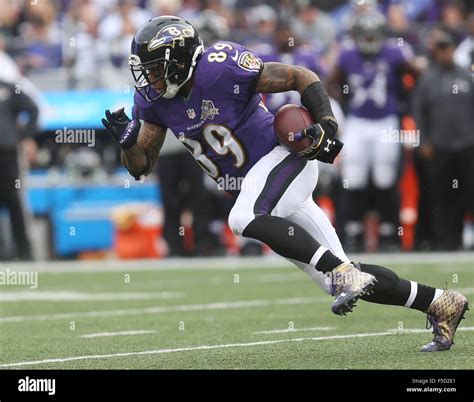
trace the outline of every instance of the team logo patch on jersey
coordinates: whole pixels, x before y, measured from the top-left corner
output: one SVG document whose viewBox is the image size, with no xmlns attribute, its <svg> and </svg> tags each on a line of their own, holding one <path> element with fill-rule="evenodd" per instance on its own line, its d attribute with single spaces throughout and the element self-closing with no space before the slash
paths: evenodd
<svg viewBox="0 0 474 402">
<path fill-rule="evenodd" d="M 217 115 L 219 114 L 219 109 L 215 107 L 212 101 L 210 100 L 204 100 L 202 101 L 201 112 L 201 120 L 205 120 L 209 118 L 211 120 Z"/>
<path fill-rule="evenodd" d="M 255 72 L 259 72 L 262 68 L 263 64 L 262 60 L 254 54 L 248 51 L 244 51 L 240 56 L 238 60 L 238 66 L 243 69 L 247 71 Z"/>
<path fill-rule="evenodd" d="M 187 114 L 190 119 L 194 119 L 196 116 L 195 110 L 191 108 L 189 109 L 187 109 Z"/>
</svg>

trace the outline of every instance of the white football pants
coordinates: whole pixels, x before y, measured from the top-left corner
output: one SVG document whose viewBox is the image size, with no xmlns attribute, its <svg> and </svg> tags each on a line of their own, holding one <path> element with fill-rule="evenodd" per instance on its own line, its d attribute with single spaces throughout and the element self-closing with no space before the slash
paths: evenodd
<svg viewBox="0 0 474 402">
<path fill-rule="evenodd" d="M 298 224 L 308 231 L 318 243 L 325 247 L 345 262 L 349 262 L 335 231 L 326 215 L 312 199 L 312 194 L 318 179 L 318 161 L 309 161 L 293 155 L 281 146 L 277 146 L 254 165 L 242 182 L 240 193 L 229 215 L 229 225 L 235 234 L 241 235 L 248 224 L 254 219 L 256 214 L 266 213 L 287 219 Z M 325 291 L 330 294 L 330 289 L 325 275 L 309 265 L 298 261 L 290 260 L 310 276 Z"/>
</svg>

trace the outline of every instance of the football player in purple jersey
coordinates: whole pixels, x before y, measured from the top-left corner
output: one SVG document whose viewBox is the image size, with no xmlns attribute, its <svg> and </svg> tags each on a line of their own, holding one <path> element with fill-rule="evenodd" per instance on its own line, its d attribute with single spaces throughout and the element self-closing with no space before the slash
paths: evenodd
<svg viewBox="0 0 474 402">
<path fill-rule="evenodd" d="M 379 235 L 379 248 L 386 251 L 394 251 L 399 249 L 399 238 L 397 234 L 399 206 L 397 184 L 401 161 L 401 144 L 404 139 L 401 135 L 399 124 L 399 103 L 397 97 L 401 80 L 401 73 L 414 70 L 412 63 L 413 56 L 408 43 L 386 38 L 386 26 L 385 17 L 374 9 L 370 8 L 355 15 L 352 27 L 352 39 L 342 41 L 338 62 L 327 82 L 329 93 L 346 106 L 347 113 L 342 138 L 345 145 L 345 154 L 341 161 L 341 176 L 344 189 L 344 198 L 347 214 L 347 221 L 344 228 L 344 243 L 348 250 L 361 250 L 363 241 L 363 230 L 362 217 L 368 206 L 368 191 L 370 179 L 375 189 L 375 206 L 380 216 Z"/>
<path fill-rule="evenodd" d="M 135 103 L 131 120 L 122 109 L 114 112 L 107 111 L 103 123 L 122 149 L 122 162 L 136 179 L 150 173 L 159 154 L 167 128 L 183 143 L 203 169 L 235 197 L 235 203 L 229 215 L 229 225 L 236 234 L 262 241 L 310 275 L 323 289 L 335 297 L 332 307 L 334 314 L 343 315 L 352 310 L 357 300 L 362 299 L 370 302 L 403 306 L 425 312 L 433 324 L 434 338 L 423 350 L 436 351 L 450 349 L 458 325 L 468 305 L 467 299 L 460 293 L 438 289 L 400 278 L 391 270 L 375 265 L 352 263 L 345 254 L 335 232 L 328 219 L 311 198 L 318 176 L 318 160 L 332 164 L 342 144 L 334 139 L 338 128 L 325 90 L 316 74 L 304 68 L 278 63 L 264 63 L 254 54 L 239 44 L 228 42 L 218 42 L 206 49 L 193 26 L 181 18 L 170 16 L 153 18 L 139 29 L 133 39 L 129 64 L 136 83 Z M 273 115 L 262 105 L 260 93 L 282 92 L 296 89 L 301 95 L 301 101 L 317 122 L 299 133 L 313 140 L 302 156 L 290 152 L 276 142 L 273 126 Z M 241 184 L 234 188 L 235 181 Z"/>
</svg>

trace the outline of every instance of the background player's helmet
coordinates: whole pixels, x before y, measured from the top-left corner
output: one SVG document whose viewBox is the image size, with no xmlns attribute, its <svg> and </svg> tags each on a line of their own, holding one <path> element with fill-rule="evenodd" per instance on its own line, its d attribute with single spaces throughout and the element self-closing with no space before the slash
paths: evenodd
<svg viewBox="0 0 474 402">
<path fill-rule="evenodd" d="M 213 43 L 219 40 L 224 40 L 229 37 L 229 27 L 227 22 L 225 18 L 213 10 L 207 9 L 209 10 L 204 10 L 197 16 L 193 20 L 194 27 L 198 29 L 200 36 L 205 43 Z"/>
<path fill-rule="evenodd" d="M 352 24 L 352 35 L 356 44 L 361 52 L 366 55 L 375 55 L 380 51 L 386 38 L 386 22 L 385 17 L 381 13 L 374 9 L 371 9 L 355 15 Z"/>
<path fill-rule="evenodd" d="M 173 16 L 161 16 L 150 20 L 139 28 L 133 39 L 131 47 L 131 54 L 129 58 L 129 65 L 135 81 L 135 89 L 148 101 L 154 101 L 162 96 L 167 99 L 173 98 L 179 90 L 191 77 L 197 61 L 203 50 L 203 43 L 199 35 L 192 25 L 184 19 Z M 151 85 L 162 79 L 167 85 L 166 90 L 161 92 L 153 89 Z M 153 80 L 151 80 L 149 73 L 153 71 Z"/>
</svg>

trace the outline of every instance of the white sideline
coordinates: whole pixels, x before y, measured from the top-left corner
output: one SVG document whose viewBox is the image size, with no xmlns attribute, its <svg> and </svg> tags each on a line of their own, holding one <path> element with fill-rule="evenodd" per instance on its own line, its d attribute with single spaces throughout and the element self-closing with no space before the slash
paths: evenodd
<svg viewBox="0 0 474 402">
<path fill-rule="evenodd" d="M 141 308 L 91 311 L 83 312 L 60 313 L 39 315 L 15 316 L 8 316 L 0 317 L 0 323 L 11 322 L 34 321 L 41 321 L 53 319 L 69 319 L 75 317 L 100 317 L 117 316 L 141 314 L 159 314 L 171 312 L 182 312 L 199 311 L 216 310 L 231 309 L 253 307 L 262 307 L 276 305 L 289 305 L 331 302 L 330 296 L 318 298 L 290 298 L 280 299 L 221 302 L 202 304 L 178 305 L 172 306 L 161 306 Z"/>
<path fill-rule="evenodd" d="M 285 343 L 291 342 L 314 341 L 345 339 L 370 337 L 379 336 L 394 335 L 394 332 L 380 332 L 376 333 L 368 333 L 344 335 L 339 335 L 319 337 L 298 338 L 250 342 L 229 344 L 211 345 L 204 345 L 192 347 L 188 347 L 169 349 L 162 349 L 137 352 L 130 352 L 110 354 L 77 356 L 71 357 L 18 362 L 12 363 L 0 364 L 0 368 L 36 365 L 51 363 L 57 363 L 80 360 L 88 360 L 120 357 L 144 355 L 163 354 L 170 353 L 203 350 L 207 350 L 220 349 L 236 347 L 247 347 Z"/>
<path fill-rule="evenodd" d="M 289 333 L 307 331 L 328 331 L 336 329 L 335 327 L 308 327 L 304 328 L 297 328 L 289 329 L 291 328 L 279 329 L 272 330 L 256 331 L 252 333 L 254 334 L 266 334 L 285 333 Z"/>
<path fill-rule="evenodd" d="M 114 292 L 106 293 L 80 292 L 63 290 L 59 291 L 50 291 L 29 290 L 25 291 L 12 291 L 0 293 L 0 302 L 39 301 L 97 301 L 130 300 L 165 299 L 176 299 L 184 297 L 184 292 L 178 292 L 163 291 L 153 292 Z"/>
<path fill-rule="evenodd" d="M 126 260 L 74 261 L 51 261 L 23 263 L 19 262 L 0 263 L 0 271 L 8 268 L 13 271 L 25 271 L 73 273 L 88 272 L 147 271 L 159 271 L 194 270 L 198 269 L 209 270 L 227 270 L 261 268 L 282 268 L 286 269 L 292 265 L 285 259 L 277 255 L 270 255 L 259 257 L 237 257 L 233 256 L 212 258 L 194 258 L 190 259 L 182 258 L 156 259 Z M 361 261 L 371 264 L 412 264 L 423 264 L 444 263 L 452 265 L 457 262 L 469 262 L 474 263 L 474 252 L 463 251 L 465 252 L 440 252 L 420 253 L 416 252 L 396 253 L 362 254 L 351 254 L 350 258 L 354 261 Z"/>
<path fill-rule="evenodd" d="M 80 336 L 80 338 L 87 338 L 106 337 L 118 336 L 127 335 L 137 335 L 146 334 L 157 333 L 160 331 L 156 330 L 130 330 L 128 331 L 109 332 L 97 333 L 85 334 Z"/>
</svg>

